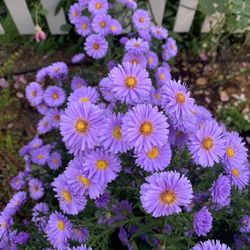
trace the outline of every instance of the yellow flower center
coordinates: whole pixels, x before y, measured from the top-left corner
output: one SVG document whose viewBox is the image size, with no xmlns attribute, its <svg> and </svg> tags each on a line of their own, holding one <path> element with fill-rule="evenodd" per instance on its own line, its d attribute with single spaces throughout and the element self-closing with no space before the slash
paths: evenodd
<svg viewBox="0 0 250 250">
<path fill-rule="evenodd" d="M 148 122 L 143 122 L 140 127 L 140 131 L 142 135 L 147 136 L 152 133 L 153 129 L 152 123 Z"/>
<path fill-rule="evenodd" d="M 80 102 L 85 103 L 83 102 L 88 102 L 89 100 L 89 98 L 87 97 L 82 97 L 81 99 L 80 97 Z"/>
<path fill-rule="evenodd" d="M 74 11 L 73 13 L 73 17 L 77 17 L 78 15 L 77 11 Z"/>
<path fill-rule="evenodd" d="M 114 128 L 112 132 L 113 137 L 117 140 L 121 140 L 122 138 L 121 130 L 121 126 L 118 126 Z"/>
<path fill-rule="evenodd" d="M 87 121 L 80 119 L 78 120 L 77 120 L 75 124 L 75 128 L 78 133 L 82 134 L 86 132 L 88 128 L 88 124 Z"/>
<path fill-rule="evenodd" d="M 134 43 L 134 47 L 138 48 L 139 46 L 140 48 L 140 44 L 138 43 Z"/>
<path fill-rule="evenodd" d="M 65 227 L 65 223 L 63 221 L 59 220 L 57 223 L 57 227 L 59 231 L 63 231 Z"/>
<path fill-rule="evenodd" d="M 58 99 L 58 97 L 59 97 L 57 93 L 54 93 L 53 92 L 52 97 L 54 100 Z"/>
<path fill-rule="evenodd" d="M 87 28 L 87 24 L 86 23 L 82 23 L 81 28 L 82 26 L 83 31 L 84 30 Z"/>
<path fill-rule="evenodd" d="M 129 78 L 128 76 L 125 80 L 125 84 L 128 88 L 132 88 L 136 86 L 137 82 L 136 78 L 131 76 Z"/>
<path fill-rule="evenodd" d="M 175 192 L 174 192 L 170 190 L 165 190 L 167 191 L 163 191 L 160 196 L 160 198 L 161 202 L 162 202 L 169 205 L 174 203 L 176 200 L 176 196 Z"/>
<path fill-rule="evenodd" d="M 5 222 L 4 221 L 1 225 L 2 228 L 5 229 L 7 228 L 7 223 Z"/>
<path fill-rule="evenodd" d="M 58 159 L 54 158 L 56 159 L 53 159 L 53 163 L 56 164 L 58 164 Z"/>
<path fill-rule="evenodd" d="M 31 95 L 32 97 L 36 97 L 37 94 L 36 91 L 32 91 Z"/>
<path fill-rule="evenodd" d="M 101 170 L 105 170 L 106 169 L 108 165 L 107 161 L 103 160 L 98 160 L 97 159 L 96 164 L 97 169 Z"/>
<path fill-rule="evenodd" d="M 165 75 L 163 73 L 159 74 L 159 76 L 160 80 L 164 80 L 165 79 Z"/>
<path fill-rule="evenodd" d="M 211 137 L 205 137 L 202 141 L 202 145 L 203 149 L 208 150 L 210 150 L 213 146 L 214 145 L 213 141 Z"/>
<path fill-rule="evenodd" d="M 234 168 L 232 170 L 232 175 L 236 177 L 239 177 L 239 173 L 238 169 Z"/>
<path fill-rule="evenodd" d="M 97 8 L 95 9 L 99 9 L 98 10 L 102 8 L 102 4 L 100 3 L 96 3 L 95 7 Z"/>
<path fill-rule="evenodd" d="M 111 25 L 111 30 L 114 31 L 117 29 L 115 25 Z"/>
<path fill-rule="evenodd" d="M 93 49 L 98 50 L 100 47 L 100 45 L 96 43 L 93 44 Z"/>
<path fill-rule="evenodd" d="M 138 64 L 139 63 L 137 59 L 132 59 L 131 63 L 134 64 Z"/>
<path fill-rule="evenodd" d="M 43 126 L 46 127 L 48 126 L 48 122 L 44 121 L 46 122 L 43 122 Z"/>
<path fill-rule="evenodd" d="M 156 147 L 152 147 L 152 149 L 147 152 L 147 154 L 148 158 L 153 159 L 154 159 L 158 156 L 158 152 L 159 153 L 157 148 Z"/>
<path fill-rule="evenodd" d="M 72 199 L 72 197 L 70 193 L 71 192 L 66 191 L 68 190 L 63 190 L 61 193 L 62 197 L 66 203 L 71 203 Z"/>
<path fill-rule="evenodd" d="M 184 104 L 185 102 L 185 96 L 181 93 L 177 93 L 176 96 L 176 102 L 179 104 Z"/>
<path fill-rule="evenodd" d="M 170 45 L 171 50 L 175 50 L 175 45 L 173 44 Z"/>
<path fill-rule="evenodd" d="M 160 35 L 161 34 L 161 30 L 159 28 L 158 30 L 157 28 L 156 33 Z"/>
<path fill-rule="evenodd" d="M 152 56 L 151 58 L 150 56 L 147 61 L 148 61 L 148 64 L 152 64 L 153 60 Z"/>
<path fill-rule="evenodd" d="M 34 185 L 33 190 L 35 192 L 39 191 L 38 190 L 38 186 Z"/>
<path fill-rule="evenodd" d="M 45 157 L 41 154 L 38 154 L 37 158 L 40 160 L 44 158 Z"/>
<path fill-rule="evenodd" d="M 144 19 L 145 21 L 144 17 L 140 17 L 139 20 L 140 23 L 144 23 Z"/>
<path fill-rule="evenodd" d="M 155 96 L 156 100 L 160 100 L 161 95 L 159 94 L 161 93 L 156 93 Z"/>
<path fill-rule="evenodd" d="M 60 70 L 60 68 L 59 67 L 55 67 L 53 68 L 54 72 L 59 72 Z"/>
<path fill-rule="evenodd" d="M 78 178 L 81 183 L 85 186 L 88 187 L 90 184 L 90 180 L 82 176 L 79 176 Z"/>
<path fill-rule="evenodd" d="M 99 26 L 102 28 L 106 27 L 106 22 L 103 21 L 99 23 Z"/>
<path fill-rule="evenodd" d="M 234 148 L 228 147 L 227 146 L 226 153 L 229 158 L 230 158 L 234 157 L 235 153 L 233 149 Z"/>
</svg>

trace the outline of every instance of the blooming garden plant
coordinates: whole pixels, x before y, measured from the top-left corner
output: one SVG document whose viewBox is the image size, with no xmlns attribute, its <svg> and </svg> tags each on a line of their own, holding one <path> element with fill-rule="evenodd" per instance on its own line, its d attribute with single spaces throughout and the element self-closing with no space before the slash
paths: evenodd
<svg viewBox="0 0 250 250">
<path fill-rule="evenodd" d="M 153 24 L 147 11 L 140 8 L 134 0 L 121 0 L 109 2 L 105 0 L 80 0 L 69 8 L 69 19 L 78 34 L 84 38 L 83 51 L 72 58 L 72 63 L 78 64 L 87 59 L 88 64 L 81 64 L 81 71 L 73 74 L 64 62 L 56 62 L 38 71 L 34 82 L 29 83 L 26 89 L 26 98 L 41 116 L 37 124 L 37 132 L 33 139 L 19 151 L 25 162 L 25 169 L 12 179 L 10 186 L 17 191 L 0 214 L 0 249 L 162 249 L 224 250 L 233 248 L 240 249 L 249 247 L 250 238 L 249 167 L 246 149 L 242 140 L 236 132 L 231 132 L 215 120 L 207 109 L 197 104 L 191 95 L 186 84 L 172 77 L 168 61 L 178 53 L 176 43 L 165 28 Z M 123 32 L 126 27 L 130 28 L 128 33 Z M 116 15 L 125 11 L 125 16 Z"/>
</svg>

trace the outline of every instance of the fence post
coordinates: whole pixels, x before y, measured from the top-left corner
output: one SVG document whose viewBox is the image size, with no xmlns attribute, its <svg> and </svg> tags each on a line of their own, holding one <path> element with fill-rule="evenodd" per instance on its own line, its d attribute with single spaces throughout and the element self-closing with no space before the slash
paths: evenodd
<svg viewBox="0 0 250 250">
<path fill-rule="evenodd" d="M 152 14 L 154 18 L 154 19 L 158 25 L 161 25 L 162 23 L 162 19 L 163 21 L 165 7 L 167 0 L 157 0 L 157 2 L 154 0 L 149 0 L 148 4 L 150 5 L 150 8 L 152 12 Z"/>
<path fill-rule="evenodd" d="M 61 26 L 67 23 L 66 20 L 63 9 L 61 9 L 55 16 L 55 10 L 59 2 L 59 0 L 41 0 L 41 2 L 43 6 L 43 8 L 47 10 L 48 13 L 47 13 L 46 17 L 49 28 L 51 33 L 54 34 L 67 34 L 67 32 L 61 30 Z"/>
<path fill-rule="evenodd" d="M 26 3 L 25 0 L 4 0 L 4 1 L 13 20 L 20 34 L 34 34 L 35 30 L 34 24 L 29 11 Z"/>
<path fill-rule="evenodd" d="M 179 5 L 175 21 L 174 28 L 173 30 L 176 32 L 189 32 L 189 31 L 191 27 L 196 10 L 198 2 L 198 0 L 181 0 Z"/>
</svg>

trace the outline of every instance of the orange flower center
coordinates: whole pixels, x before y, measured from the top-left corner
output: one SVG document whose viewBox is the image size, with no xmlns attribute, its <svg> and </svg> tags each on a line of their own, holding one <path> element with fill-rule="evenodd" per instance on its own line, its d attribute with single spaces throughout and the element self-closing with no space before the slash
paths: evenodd
<svg viewBox="0 0 250 250">
<path fill-rule="evenodd" d="M 54 93 L 53 92 L 52 97 L 54 100 L 58 99 L 58 97 L 59 97 L 57 93 Z"/>
<path fill-rule="evenodd" d="M 41 154 L 38 154 L 37 158 L 40 160 L 44 158 L 45 157 Z"/>
<path fill-rule="evenodd" d="M 140 127 L 140 131 L 142 135 L 147 136 L 151 134 L 153 130 L 153 126 L 152 123 L 148 122 L 143 122 Z"/>
<path fill-rule="evenodd" d="M 118 126 L 114 128 L 112 132 L 113 137 L 117 140 L 121 140 L 122 139 L 121 128 L 122 127 Z"/>
<path fill-rule="evenodd" d="M 103 160 L 98 160 L 97 159 L 96 164 L 97 169 L 101 170 L 105 170 L 106 169 L 108 165 L 107 161 Z"/>
<path fill-rule="evenodd" d="M 167 205 L 173 204 L 176 200 L 176 196 L 175 192 L 174 192 L 170 190 L 165 190 L 167 191 L 163 191 L 160 196 L 161 203 L 162 201 L 165 204 L 169 204 Z"/>
<path fill-rule="evenodd" d="M 131 76 L 129 78 L 128 76 L 125 80 L 125 84 L 128 88 L 132 88 L 136 86 L 137 82 L 136 78 Z"/>
<path fill-rule="evenodd" d="M 184 104 L 185 102 L 185 96 L 181 93 L 177 93 L 176 96 L 176 102 L 179 104 Z"/>
<path fill-rule="evenodd" d="M 152 147 L 152 149 L 147 152 L 147 154 L 148 158 L 153 159 L 154 159 L 158 156 L 158 152 L 159 153 L 157 148 L 156 147 Z"/>
<path fill-rule="evenodd" d="M 85 103 L 83 102 L 88 102 L 89 100 L 89 98 L 87 97 L 82 97 L 81 99 L 80 97 L 80 102 Z"/>
<path fill-rule="evenodd" d="M 144 17 L 140 17 L 139 20 L 140 23 L 144 23 L 145 20 Z"/>
<path fill-rule="evenodd" d="M 81 28 L 82 26 L 83 31 L 84 30 L 87 28 L 87 24 L 86 23 L 82 23 Z"/>
<path fill-rule="evenodd" d="M 226 153 L 229 158 L 230 158 L 234 157 L 235 153 L 233 149 L 234 148 L 228 147 L 227 146 Z"/>
<path fill-rule="evenodd" d="M 66 203 L 71 203 L 72 199 L 72 197 L 70 193 L 71 192 L 66 191 L 68 190 L 63 190 L 61 193 L 62 197 Z"/>
<path fill-rule="evenodd" d="M 100 45 L 96 43 L 93 44 L 93 49 L 98 50 L 100 47 Z"/>
<path fill-rule="evenodd" d="M 95 9 L 99 9 L 98 10 L 102 8 L 102 4 L 100 3 L 96 3 L 95 7 L 97 8 Z"/>
<path fill-rule="evenodd" d="M 211 137 L 205 137 L 202 141 L 202 145 L 203 149 L 208 150 L 210 150 L 213 146 L 214 145 L 213 141 Z"/>
<path fill-rule="evenodd" d="M 234 168 L 232 170 L 232 175 L 236 177 L 239 177 L 239 173 L 238 169 Z"/>
<path fill-rule="evenodd" d="M 82 134 L 86 132 L 88 128 L 88 124 L 87 121 L 80 119 L 78 120 L 77 120 L 75 124 L 75 128 L 78 133 Z"/>
<path fill-rule="evenodd" d="M 65 227 L 65 223 L 62 221 L 60 219 L 57 223 L 57 228 L 59 231 L 63 231 Z"/>
<path fill-rule="evenodd" d="M 106 27 L 106 22 L 103 21 L 99 23 L 100 27 L 102 28 Z"/>
<path fill-rule="evenodd" d="M 88 187 L 90 184 L 90 180 L 82 176 L 79 176 L 78 178 L 81 183 L 85 186 Z"/>
</svg>

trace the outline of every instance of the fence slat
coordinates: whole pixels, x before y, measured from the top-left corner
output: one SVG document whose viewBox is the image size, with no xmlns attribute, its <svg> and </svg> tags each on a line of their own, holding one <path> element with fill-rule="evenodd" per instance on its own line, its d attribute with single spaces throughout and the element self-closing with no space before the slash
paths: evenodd
<svg viewBox="0 0 250 250">
<path fill-rule="evenodd" d="M 4 0 L 4 1 L 13 20 L 20 34 L 34 34 L 34 24 L 30 14 L 29 10 L 25 1 L 26 0 Z"/>
<path fill-rule="evenodd" d="M 60 10 L 57 15 L 53 15 L 55 14 L 55 10 L 59 2 L 59 0 L 41 0 L 41 2 L 43 6 L 43 8 L 47 10 L 48 14 L 46 16 L 47 22 L 50 30 L 52 34 L 67 34 L 67 32 L 61 30 L 61 26 L 67 23 L 63 9 Z"/>
<path fill-rule="evenodd" d="M 201 32 L 206 33 L 211 31 L 211 29 L 213 29 L 216 25 L 220 23 L 224 17 L 224 14 L 217 12 L 211 15 L 212 16 L 207 16 L 204 21 L 202 25 Z"/>
<path fill-rule="evenodd" d="M 5 32 L 1 24 L 0 25 L 0 35 L 6 34 L 5 33 Z"/>
<path fill-rule="evenodd" d="M 198 0 L 181 0 L 180 3 L 177 13 L 176 20 L 175 18 L 174 31 L 177 32 L 189 32 L 189 31 L 191 27 L 196 10 L 198 2 Z"/>
<path fill-rule="evenodd" d="M 167 0 L 157 0 L 157 4 L 155 0 L 149 0 L 150 8 L 151 6 L 152 13 L 157 24 L 160 25 L 162 24 L 162 19 L 163 21 L 165 7 Z"/>
</svg>

